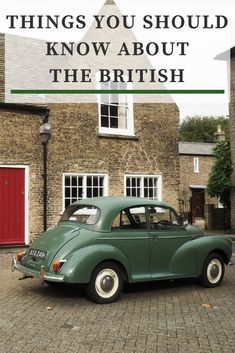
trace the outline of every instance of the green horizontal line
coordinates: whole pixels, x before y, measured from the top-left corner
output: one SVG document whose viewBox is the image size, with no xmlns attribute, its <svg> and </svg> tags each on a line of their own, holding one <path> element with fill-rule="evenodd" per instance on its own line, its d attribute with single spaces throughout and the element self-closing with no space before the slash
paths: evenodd
<svg viewBox="0 0 235 353">
<path fill-rule="evenodd" d="M 220 90 L 208 89 L 207 90 L 201 89 L 175 89 L 153 90 L 76 90 L 70 89 L 72 90 L 56 89 L 12 89 L 10 94 L 89 94 L 144 94 L 224 94 L 225 92 L 224 90 Z"/>
</svg>

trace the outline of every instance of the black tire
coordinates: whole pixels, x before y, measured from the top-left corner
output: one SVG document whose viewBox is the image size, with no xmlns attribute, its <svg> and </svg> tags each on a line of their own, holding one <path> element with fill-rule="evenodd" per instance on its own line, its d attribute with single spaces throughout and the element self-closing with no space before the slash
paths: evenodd
<svg viewBox="0 0 235 353">
<path fill-rule="evenodd" d="M 199 278 L 200 283 L 205 287 L 210 288 L 216 287 L 220 285 L 223 279 L 224 275 L 225 267 L 223 259 L 220 255 L 216 253 L 212 253 L 207 257 L 203 266 L 202 272 L 200 277 Z"/>
<path fill-rule="evenodd" d="M 87 293 L 90 299 L 95 302 L 99 304 L 106 304 L 114 302 L 118 300 L 122 291 L 123 287 L 123 274 L 119 267 L 115 264 L 111 262 L 104 262 L 97 266 L 93 272 L 89 283 L 86 288 Z"/>
</svg>

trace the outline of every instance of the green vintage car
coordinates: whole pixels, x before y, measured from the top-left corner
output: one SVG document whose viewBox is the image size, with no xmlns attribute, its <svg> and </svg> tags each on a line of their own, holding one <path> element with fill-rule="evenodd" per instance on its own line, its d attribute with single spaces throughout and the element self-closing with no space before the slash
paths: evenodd
<svg viewBox="0 0 235 353">
<path fill-rule="evenodd" d="M 97 303 L 110 303 L 116 301 L 121 294 L 124 282 L 136 282 L 193 277 L 198 278 L 205 287 L 215 287 L 221 284 L 224 274 L 225 264 L 228 265 L 232 254 L 232 240 L 223 236 L 205 237 L 201 230 L 191 225 L 185 225 L 182 218 L 178 216 L 174 209 L 162 202 L 142 198 L 122 197 L 101 197 L 81 200 L 67 207 L 64 212 L 57 226 L 48 230 L 32 243 L 31 247 L 24 253 L 20 253 L 13 259 L 12 268 L 23 273 L 23 278 L 36 277 L 51 285 L 60 283 L 77 284 L 85 284 L 88 296 Z"/>
</svg>

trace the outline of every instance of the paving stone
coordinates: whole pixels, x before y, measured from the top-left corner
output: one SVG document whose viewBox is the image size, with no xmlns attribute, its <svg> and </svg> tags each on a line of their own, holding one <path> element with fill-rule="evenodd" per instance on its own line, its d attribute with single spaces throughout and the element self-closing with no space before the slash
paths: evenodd
<svg viewBox="0 0 235 353">
<path fill-rule="evenodd" d="M 89 301 L 74 288 L 65 288 L 58 291 L 46 285 L 42 286 L 36 279 L 22 281 L 18 281 L 20 274 L 10 272 L 10 256 L 0 254 L 0 276 L 2 284 L 0 288 L 0 353 L 151 353 L 235 353 L 235 266 L 227 267 L 224 281 L 221 287 L 213 289 L 206 289 L 189 280 L 176 282 L 169 284 L 161 283 L 127 286 L 119 302 L 109 305 L 97 305 Z M 205 308 L 201 304 L 210 304 L 210 308 Z M 49 305 L 52 310 L 46 310 Z"/>
</svg>

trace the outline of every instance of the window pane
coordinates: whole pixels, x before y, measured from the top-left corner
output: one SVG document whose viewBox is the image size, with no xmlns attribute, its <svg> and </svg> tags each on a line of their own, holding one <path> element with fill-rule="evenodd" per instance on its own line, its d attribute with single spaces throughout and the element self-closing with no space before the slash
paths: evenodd
<svg viewBox="0 0 235 353">
<path fill-rule="evenodd" d="M 77 177 L 72 177 L 72 181 L 71 185 L 73 186 L 77 186 Z"/>
<path fill-rule="evenodd" d="M 109 94 L 102 94 L 101 97 L 101 103 L 105 104 L 109 104 Z"/>
<path fill-rule="evenodd" d="M 100 214 L 100 213 L 99 209 L 95 207 L 89 208 L 85 206 L 75 205 L 71 206 L 65 210 L 61 218 L 60 222 L 71 220 L 69 221 L 77 221 L 78 223 L 87 224 L 94 224 L 98 221 Z"/>
<path fill-rule="evenodd" d="M 77 194 L 78 198 L 78 199 L 82 199 L 83 195 L 83 188 L 78 188 L 78 196 Z"/>
<path fill-rule="evenodd" d="M 87 188 L 87 197 L 90 198 L 93 196 L 92 193 L 92 189 L 91 188 Z"/>
<path fill-rule="evenodd" d="M 105 104 L 101 105 L 101 115 L 104 116 L 108 116 L 108 110 L 109 106 L 107 105 L 103 105 Z"/>
<path fill-rule="evenodd" d="M 131 180 L 131 184 L 133 185 L 131 185 L 133 189 L 136 185 L 136 178 L 132 178 Z"/>
<path fill-rule="evenodd" d="M 69 187 L 65 187 L 65 197 L 68 198 L 70 197 L 70 188 Z"/>
<path fill-rule="evenodd" d="M 118 117 L 118 106 L 110 106 L 110 116 L 114 117 Z"/>
<path fill-rule="evenodd" d="M 98 177 L 93 177 L 93 184 L 94 186 L 98 186 L 99 182 L 98 184 Z"/>
<path fill-rule="evenodd" d="M 153 189 L 151 188 L 149 189 L 149 193 L 148 197 L 152 199 L 153 197 Z"/>
<path fill-rule="evenodd" d="M 102 197 L 103 195 L 103 188 L 100 188 L 99 191 L 99 195 L 98 196 Z"/>
<path fill-rule="evenodd" d="M 65 186 L 70 186 L 70 176 L 66 176 L 65 179 Z"/>
<path fill-rule="evenodd" d="M 65 208 L 69 206 L 70 204 L 70 199 L 65 199 Z"/>
<path fill-rule="evenodd" d="M 91 186 L 92 184 L 92 178 L 93 177 L 89 176 L 87 178 L 87 186 Z"/>
<path fill-rule="evenodd" d="M 146 230 L 147 224 L 146 219 L 145 208 L 143 207 L 133 207 L 135 208 L 130 208 L 129 210 L 131 217 L 131 229 L 142 230 Z"/>
<path fill-rule="evenodd" d="M 110 104 L 113 104 L 118 105 L 118 100 L 119 102 L 118 95 L 119 94 L 111 94 L 110 96 L 111 100 L 110 98 Z"/>
<path fill-rule="evenodd" d="M 111 117 L 110 120 L 110 127 L 113 128 L 118 128 L 118 118 L 115 118 Z"/>
<path fill-rule="evenodd" d="M 72 188 L 72 197 L 77 199 L 77 188 Z"/>
<path fill-rule="evenodd" d="M 101 116 L 101 126 L 104 127 L 109 127 L 109 118 L 104 116 Z"/>
<path fill-rule="evenodd" d="M 119 127 L 122 129 L 126 129 L 127 127 L 127 111 L 126 107 L 122 106 L 119 106 L 118 110 L 120 111 L 118 112 L 119 118 Z"/>
<path fill-rule="evenodd" d="M 93 197 L 98 197 L 99 195 L 99 189 L 97 188 L 93 188 Z"/>
<path fill-rule="evenodd" d="M 104 187 L 103 186 L 104 182 L 103 184 L 104 178 L 105 177 L 99 177 L 99 183 L 100 187 Z"/>
<path fill-rule="evenodd" d="M 78 177 L 78 186 L 82 186 L 83 184 L 83 177 Z"/>
</svg>

